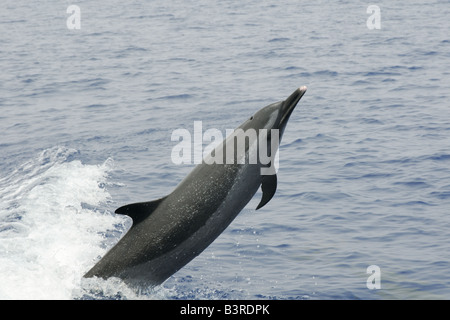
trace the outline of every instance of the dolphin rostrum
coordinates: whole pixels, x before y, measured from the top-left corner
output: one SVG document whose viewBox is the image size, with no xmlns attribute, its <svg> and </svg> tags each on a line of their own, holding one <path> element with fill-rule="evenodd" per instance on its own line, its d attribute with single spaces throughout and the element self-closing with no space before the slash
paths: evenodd
<svg viewBox="0 0 450 320">
<path fill-rule="evenodd" d="M 277 185 L 276 172 L 272 168 L 278 146 L 290 115 L 306 90 L 304 86 L 295 90 L 286 100 L 271 104 L 261 109 L 243 123 L 192 170 L 169 195 L 154 201 L 130 204 L 118 208 L 115 213 L 131 216 L 133 222 L 132 227 L 120 240 L 97 264 L 83 276 L 87 278 L 94 277 L 108 278 L 116 277 L 133 286 L 149 286 L 159 285 L 198 255 L 220 235 L 252 198 L 261 184 L 262 198 L 257 210 L 267 204 L 275 193 Z M 255 158 L 251 156 L 261 148 L 270 153 L 269 161 L 264 161 L 263 153 Z M 252 130 L 266 135 L 259 135 L 255 141 L 249 133 Z M 243 148 L 239 148 L 239 141 L 247 141 L 246 137 L 249 141 Z M 233 144 L 237 139 L 238 145 Z"/>
</svg>

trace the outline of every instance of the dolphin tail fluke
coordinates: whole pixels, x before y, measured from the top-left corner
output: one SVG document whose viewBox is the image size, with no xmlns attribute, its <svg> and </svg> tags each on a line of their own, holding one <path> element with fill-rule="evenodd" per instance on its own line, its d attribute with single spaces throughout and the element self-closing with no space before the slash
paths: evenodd
<svg viewBox="0 0 450 320">
<path fill-rule="evenodd" d="M 263 193 L 262 198 L 256 209 L 257 210 L 261 208 L 271 200 L 274 195 L 276 191 L 277 185 L 277 176 L 278 175 L 275 174 L 271 175 L 263 175 L 262 177 L 262 181 L 261 188 Z"/>
<path fill-rule="evenodd" d="M 131 217 L 133 221 L 133 226 L 146 219 L 160 204 L 166 197 L 153 201 L 136 203 L 126 205 L 116 209 L 115 214 L 123 214 Z"/>
</svg>

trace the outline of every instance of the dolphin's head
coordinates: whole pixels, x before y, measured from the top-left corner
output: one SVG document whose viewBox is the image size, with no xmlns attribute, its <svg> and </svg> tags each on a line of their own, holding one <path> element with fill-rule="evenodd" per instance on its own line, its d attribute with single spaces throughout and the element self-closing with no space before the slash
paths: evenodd
<svg viewBox="0 0 450 320">
<path fill-rule="evenodd" d="M 223 144 L 215 149 L 215 155 L 213 159 L 224 157 L 226 156 L 223 163 L 237 163 L 256 164 L 266 166 L 270 165 L 271 170 L 274 159 L 276 161 L 275 155 L 290 116 L 299 101 L 306 91 L 306 87 L 304 86 L 295 90 L 286 100 L 271 104 L 261 109 L 243 123 L 230 135 L 226 139 Z M 234 152 L 229 152 L 229 147 L 234 149 Z M 266 156 L 270 154 L 270 159 Z M 226 153 L 224 148 L 226 145 Z"/>
<path fill-rule="evenodd" d="M 267 106 L 263 108 L 258 111 L 239 127 L 245 130 L 251 128 L 256 130 L 265 129 L 269 130 L 274 129 L 279 129 L 279 138 L 281 138 L 290 116 L 299 101 L 302 97 L 306 91 L 306 86 L 302 86 L 294 91 L 286 100 L 274 103 Z"/>
</svg>

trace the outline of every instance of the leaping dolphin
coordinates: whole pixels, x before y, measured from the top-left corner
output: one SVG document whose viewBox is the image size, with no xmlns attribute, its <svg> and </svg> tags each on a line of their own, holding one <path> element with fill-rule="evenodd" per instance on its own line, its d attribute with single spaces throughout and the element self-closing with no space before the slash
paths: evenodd
<svg viewBox="0 0 450 320">
<path fill-rule="evenodd" d="M 268 203 L 275 193 L 277 185 L 276 171 L 263 174 L 263 170 L 273 166 L 274 157 L 289 117 L 306 90 L 304 86 L 295 90 L 286 100 L 271 104 L 261 109 L 243 123 L 235 130 L 236 134 L 230 135 L 192 170 L 169 195 L 154 201 L 129 204 L 118 208 L 115 213 L 131 216 L 133 225 L 114 247 L 108 251 L 98 263 L 83 276 L 87 277 L 99 277 L 103 278 L 116 277 L 133 286 L 155 286 L 162 283 L 207 248 L 227 227 L 252 198 L 261 184 L 262 198 L 257 210 Z M 226 146 L 233 145 L 235 140 L 243 137 L 250 128 L 259 132 L 270 130 L 278 135 L 267 133 L 266 141 L 261 144 L 250 141 L 240 153 L 236 152 L 233 156 L 234 161 L 224 158 L 224 161 L 211 161 L 212 158 L 216 159 L 228 156 Z M 258 157 L 256 163 L 250 163 L 241 160 L 250 159 L 253 152 L 265 143 L 270 152 L 270 163 L 264 162 Z M 277 140 L 275 149 L 272 143 L 275 138 Z M 233 151 L 238 149 L 235 145 Z"/>
</svg>

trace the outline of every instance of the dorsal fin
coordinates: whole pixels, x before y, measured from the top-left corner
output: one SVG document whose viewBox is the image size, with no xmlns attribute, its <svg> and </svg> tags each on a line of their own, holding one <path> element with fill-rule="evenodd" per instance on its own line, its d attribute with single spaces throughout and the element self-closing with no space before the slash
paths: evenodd
<svg viewBox="0 0 450 320">
<path fill-rule="evenodd" d="M 146 202 L 135 203 L 126 205 L 116 209 L 115 214 L 123 214 L 128 216 L 132 218 L 133 222 L 133 226 L 146 219 L 160 204 L 166 197 L 157 200 Z"/>
</svg>

